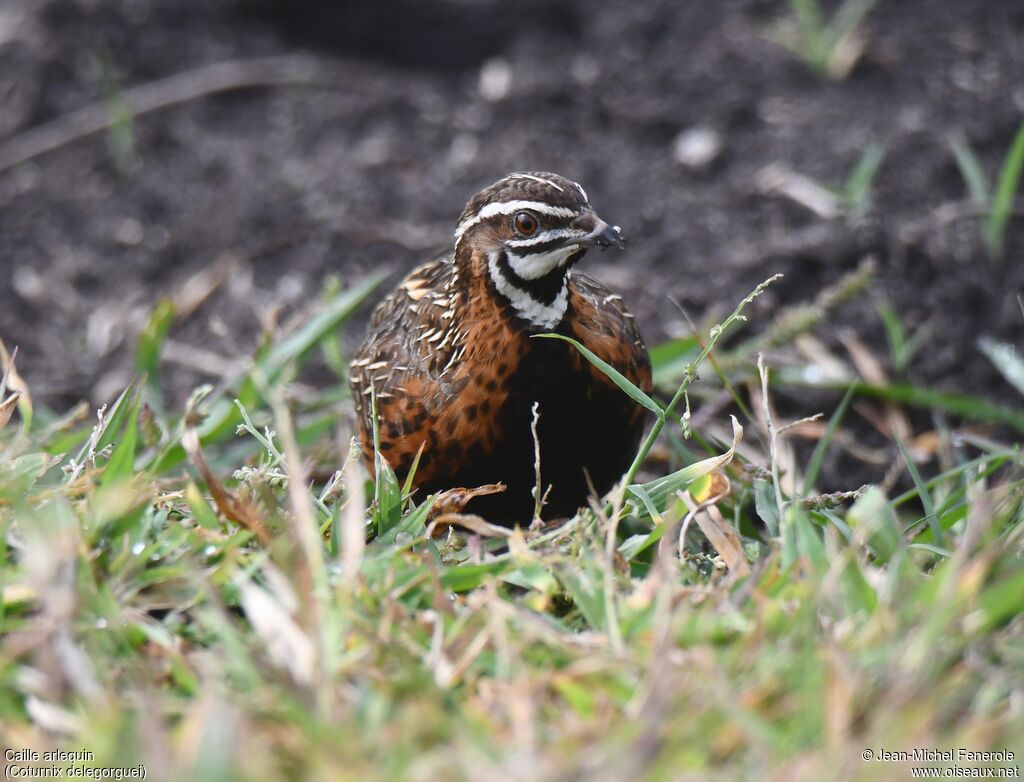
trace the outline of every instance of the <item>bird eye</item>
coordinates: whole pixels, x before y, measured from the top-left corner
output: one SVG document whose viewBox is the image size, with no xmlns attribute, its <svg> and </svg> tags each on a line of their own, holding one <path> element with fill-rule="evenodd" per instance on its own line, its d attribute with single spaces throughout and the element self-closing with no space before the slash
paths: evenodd
<svg viewBox="0 0 1024 782">
<path fill-rule="evenodd" d="M 523 211 L 516 214 L 514 218 L 514 227 L 519 234 L 526 236 L 531 236 L 536 233 L 539 227 L 539 223 L 537 219 L 533 214 Z"/>
</svg>

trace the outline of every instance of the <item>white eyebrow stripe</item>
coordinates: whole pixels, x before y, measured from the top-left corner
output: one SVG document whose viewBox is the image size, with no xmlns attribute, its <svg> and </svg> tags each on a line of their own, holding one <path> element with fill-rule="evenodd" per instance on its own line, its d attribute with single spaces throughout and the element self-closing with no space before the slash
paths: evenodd
<svg viewBox="0 0 1024 782">
<path fill-rule="evenodd" d="M 564 192 L 564 189 L 556 183 L 550 180 L 527 173 L 520 173 L 516 175 L 516 178 L 527 179 L 548 185 L 556 189 L 560 192 Z"/>
<path fill-rule="evenodd" d="M 575 216 L 577 211 L 566 207 L 555 206 L 540 201 L 514 200 L 512 201 L 490 203 L 483 207 L 477 214 L 461 223 L 456 230 L 455 235 L 456 243 L 469 228 L 483 220 L 498 215 L 510 214 L 522 210 L 532 210 L 548 216 L 566 218 Z"/>
</svg>

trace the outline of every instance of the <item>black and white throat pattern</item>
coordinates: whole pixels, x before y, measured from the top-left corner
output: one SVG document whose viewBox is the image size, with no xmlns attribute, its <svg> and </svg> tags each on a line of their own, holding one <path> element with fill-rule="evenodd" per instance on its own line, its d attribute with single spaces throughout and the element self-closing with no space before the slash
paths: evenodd
<svg viewBox="0 0 1024 782">
<path fill-rule="evenodd" d="M 456 255 L 466 234 L 479 225 L 506 221 L 520 211 L 532 213 L 541 219 L 542 230 L 531 236 L 518 235 L 505 240 L 500 248 L 495 247 L 487 252 L 489 279 L 497 293 L 509 303 L 518 316 L 534 328 L 547 331 L 557 326 L 565 315 L 568 303 L 568 270 L 585 253 L 589 236 L 587 230 L 571 225 L 590 206 L 582 186 L 555 175 L 529 172 L 511 175 L 480 194 L 469 204 L 455 232 Z M 480 198 L 496 199 L 477 204 Z"/>
<path fill-rule="evenodd" d="M 492 251 L 488 257 L 488 270 L 491 281 L 498 293 L 508 301 L 518 316 L 534 327 L 544 330 L 554 329 L 564 318 L 568 303 L 568 276 L 566 267 L 571 257 L 583 254 L 580 247 L 565 248 L 564 258 L 553 266 L 545 276 L 533 278 L 524 278 L 516 273 L 513 258 L 509 252 Z"/>
<path fill-rule="evenodd" d="M 567 289 L 569 268 L 586 252 L 586 247 L 571 240 L 578 239 L 582 242 L 586 236 L 585 231 L 565 226 L 548 229 L 532 237 L 512 239 L 505 243 L 505 250 L 492 252 L 489 256 L 489 271 L 492 282 L 500 294 L 508 300 L 518 315 L 535 327 L 551 330 L 560 323 L 566 312 L 568 295 Z"/>
</svg>

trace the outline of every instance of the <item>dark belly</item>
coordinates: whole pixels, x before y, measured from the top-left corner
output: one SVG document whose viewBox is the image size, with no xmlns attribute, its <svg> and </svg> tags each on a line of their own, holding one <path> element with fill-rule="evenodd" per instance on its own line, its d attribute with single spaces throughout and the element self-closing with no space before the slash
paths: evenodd
<svg viewBox="0 0 1024 782">
<path fill-rule="evenodd" d="M 466 460 L 457 473 L 420 486 L 421 496 L 455 486 L 469 487 L 502 481 L 509 487 L 505 493 L 473 499 L 464 512 L 479 514 L 493 523 L 527 525 L 533 517 L 535 502 L 532 492 L 536 484 L 534 440 L 531 433 L 533 403 L 538 403 L 541 481 L 544 488 L 551 487 L 541 515 L 545 520 L 568 516 L 586 504 L 591 491 L 586 477 L 600 495 L 612 488 L 633 459 L 644 427 L 644 418 L 636 415 L 637 405 L 615 386 L 596 379 L 587 365 L 576 361 L 570 346 L 562 342 L 535 339 L 533 347 L 507 382 L 510 393 L 505 405 L 494 414 L 493 425 L 500 434 L 491 454 Z M 463 443 L 464 453 L 472 452 L 471 444 Z"/>
</svg>

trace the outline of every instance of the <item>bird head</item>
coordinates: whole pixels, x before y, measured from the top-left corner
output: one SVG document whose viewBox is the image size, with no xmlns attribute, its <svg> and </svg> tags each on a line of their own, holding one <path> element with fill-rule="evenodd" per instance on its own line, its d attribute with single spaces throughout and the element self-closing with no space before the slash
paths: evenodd
<svg viewBox="0 0 1024 782">
<path fill-rule="evenodd" d="M 625 242 L 617 226 L 609 225 L 595 213 L 583 188 L 578 184 L 556 174 L 541 172 L 522 172 L 509 175 L 475 195 L 465 207 L 455 233 L 456 260 L 478 258 L 498 292 L 509 299 L 523 317 L 541 327 L 549 327 L 556 313 L 550 309 L 564 293 L 566 272 L 593 246 L 623 248 Z M 546 309 L 539 318 L 531 315 L 537 309 Z"/>
</svg>

